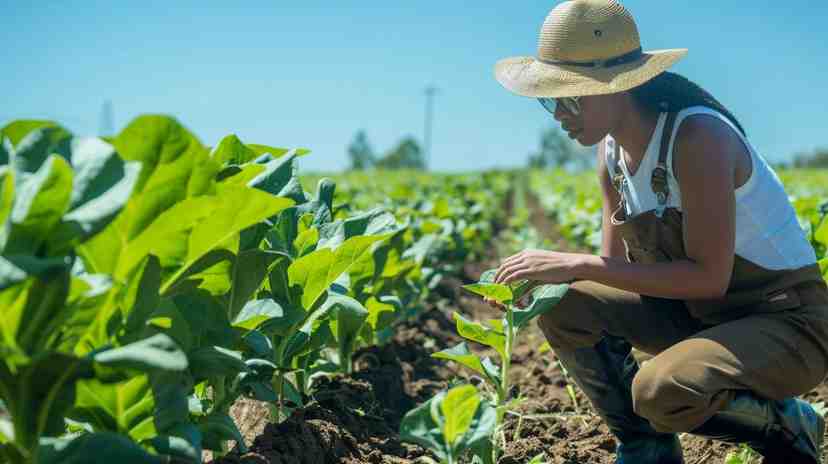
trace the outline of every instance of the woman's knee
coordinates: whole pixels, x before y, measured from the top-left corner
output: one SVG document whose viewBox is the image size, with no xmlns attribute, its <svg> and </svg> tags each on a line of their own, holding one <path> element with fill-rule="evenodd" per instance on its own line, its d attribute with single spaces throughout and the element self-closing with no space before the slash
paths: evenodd
<svg viewBox="0 0 828 464">
<path fill-rule="evenodd" d="M 672 432 L 684 431 L 706 407 L 708 396 L 701 384 L 704 374 L 696 371 L 692 364 L 684 365 L 673 362 L 662 362 L 656 357 L 645 363 L 639 370 L 632 382 L 632 392 L 633 408 L 636 414 L 649 420 L 659 431 Z"/>
</svg>

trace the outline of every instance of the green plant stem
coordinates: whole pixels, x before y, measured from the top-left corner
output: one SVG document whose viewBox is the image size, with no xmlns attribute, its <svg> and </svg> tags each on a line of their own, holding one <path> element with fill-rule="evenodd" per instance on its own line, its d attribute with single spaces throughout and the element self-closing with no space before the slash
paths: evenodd
<svg viewBox="0 0 828 464">
<path fill-rule="evenodd" d="M 514 331 L 514 316 L 512 306 L 508 304 L 506 314 L 507 322 L 504 326 L 505 338 L 504 356 L 501 361 L 501 383 L 497 389 L 498 403 L 496 406 L 496 416 L 495 431 L 492 442 L 495 443 L 497 434 L 500 433 L 506 409 L 510 384 L 509 379 L 509 372 L 511 360 L 511 355 L 513 347 Z M 493 462 L 497 462 L 498 446 L 492 445 L 492 458 Z"/>
</svg>

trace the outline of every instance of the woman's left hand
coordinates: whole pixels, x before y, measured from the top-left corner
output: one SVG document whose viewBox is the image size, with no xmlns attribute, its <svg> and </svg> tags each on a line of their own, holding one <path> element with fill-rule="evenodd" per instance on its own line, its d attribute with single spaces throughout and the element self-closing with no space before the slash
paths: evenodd
<svg viewBox="0 0 828 464">
<path fill-rule="evenodd" d="M 505 259 L 499 267 L 495 276 L 495 283 L 502 284 L 507 284 L 514 281 L 525 279 L 533 280 L 548 284 L 553 284 L 570 282 L 576 279 L 575 272 L 584 255 L 575 253 L 565 253 L 543 250 L 527 249 Z"/>
</svg>

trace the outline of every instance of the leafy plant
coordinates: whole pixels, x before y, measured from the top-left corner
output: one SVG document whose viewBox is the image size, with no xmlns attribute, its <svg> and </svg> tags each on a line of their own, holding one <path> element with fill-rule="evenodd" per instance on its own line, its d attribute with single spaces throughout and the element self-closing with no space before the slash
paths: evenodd
<svg viewBox="0 0 828 464">
<path fill-rule="evenodd" d="M 491 320 L 486 324 L 468 320 L 458 313 L 453 314 L 458 334 L 467 339 L 494 348 L 500 359 L 500 368 L 488 357 L 481 358 L 471 352 L 465 342 L 431 355 L 436 358 L 454 361 L 481 375 L 494 391 L 492 401 L 496 409 L 496 421 L 493 436 L 501 435 L 503 442 L 506 436 L 502 434 L 503 417 L 510 406 L 510 381 L 509 374 L 512 352 L 518 332 L 536 317 L 552 309 L 560 300 L 569 288 L 567 284 L 557 285 L 543 285 L 532 288 L 533 282 L 518 282 L 511 285 L 494 284 L 493 280 L 496 270 L 490 270 L 483 273 L 478 283 L 464 286 L 465 289 L 478 295 L 490 298 L 505 306 L 505 316 L 501 319 Z M 527 308 L 521 309 L 512 305 L 531 289 L 533 300 Z M 496 462 L 499 446 L 492 446 L 491 457 L 485 462 Z M 493 443 L 498 441 L 493 437 Z"/>
<path fill-rule="evenodd" d="M 454 464 L 467 451 L 481 448 L 486 449 L 489 438 L 494 431 L 496 420 L 496 412 L 492 405 L 480 395 L 476 387 L 469 385 L 461 385 L 440 393 L 406 414 L 400 424 L 400 434 L 402 439 L 417 443 L 433 451 L 443 464 Z"/>
</svg>

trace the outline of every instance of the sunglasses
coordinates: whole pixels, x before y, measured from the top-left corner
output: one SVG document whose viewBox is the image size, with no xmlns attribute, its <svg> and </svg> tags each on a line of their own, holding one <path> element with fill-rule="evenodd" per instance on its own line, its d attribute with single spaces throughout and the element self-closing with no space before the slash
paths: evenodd
<svg viewBox="0 0 828 464">
<path fill-rule="evenodd" d="M 557 104 L 561 104 L 566 111 L 574 115 L 578 115 L 580 113 L 579 96 L 573 97 L 565 97 L 555 98 L 543 97 L 537 98 L 543 107 L 554 116 Z"/>
</svg>

